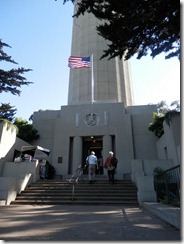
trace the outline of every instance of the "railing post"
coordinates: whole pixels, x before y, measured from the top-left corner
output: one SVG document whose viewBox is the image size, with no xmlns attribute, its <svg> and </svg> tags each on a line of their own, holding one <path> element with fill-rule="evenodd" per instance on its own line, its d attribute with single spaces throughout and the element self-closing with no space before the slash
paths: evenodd
<svg viewBox="0 0 184 244">
<path fill-rule="evenodd" d="M 75 189 L 75 185 L 77 184 L 79 179 L 82 174 L 83 176 L 83 172 L 84 168 L 80 167 L 82 166 L 80 164 L 77 168 L 77 169 L 74 174 L 73 174 L 69 180 L 69 183 L 72 183 L 72 200 L 74 200 Z M 74 178 L 74 177 L 76 177 L 75 181 Z"/>
<path fill-rule="evenodd" d="M 74 196 L 75 186 L 73 183 L 72 188 L 72 200 L 74 200 Z"/>
<path fill-rule="evenodd" d="M 169 195 L 168 182 L 167 177 L 168 179 L 167 174 L 166 172 L 163 176 L 164 176 L 164 177 L 165 184 L 166 196 L 169 204 L 170 200 Z"/>
</svg>

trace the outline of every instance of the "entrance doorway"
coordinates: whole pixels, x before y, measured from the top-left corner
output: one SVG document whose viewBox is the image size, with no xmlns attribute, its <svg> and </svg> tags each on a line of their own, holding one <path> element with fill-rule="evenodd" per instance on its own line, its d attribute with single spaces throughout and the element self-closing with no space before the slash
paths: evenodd
<svg viewBox="0 0 184 244">
<path fill-rule="evenodd" d="M 96 156 L 98 160 L 101 158 L 102 158 L 103 142 L 103 137 L 101 136 L 85 136 L 87 137 L 83 137 L 83 142 L 82 149 L 83 147 L 82 154 L 82 159 L 83 165 L 82 165 L 83 167 L 86 163 L 86 159 L 89 154 L 90 156 L 91 151 L 94 151 Z"/>
</svg>

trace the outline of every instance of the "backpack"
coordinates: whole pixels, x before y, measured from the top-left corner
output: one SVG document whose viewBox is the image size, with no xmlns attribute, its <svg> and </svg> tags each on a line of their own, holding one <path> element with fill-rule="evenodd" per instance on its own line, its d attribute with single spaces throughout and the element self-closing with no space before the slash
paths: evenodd
<svg viewBox="0 0 184 244">
<path fill-rule="evenodd" d="M 114 156 L 111 160 L 111 165 L 115 167 L 116 169 L 118 161 Z"/>
</svg>

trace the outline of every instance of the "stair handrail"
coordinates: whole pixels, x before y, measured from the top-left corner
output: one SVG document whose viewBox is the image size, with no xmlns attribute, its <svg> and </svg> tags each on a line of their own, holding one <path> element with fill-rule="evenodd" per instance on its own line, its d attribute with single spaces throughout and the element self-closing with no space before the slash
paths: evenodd
<svg viewBox="0 0 184 244">
<path fill-rule="evenodd" d="M 75 185 L 77 185 L 80 178 L 83 174 L 84 170 L 86 167 L 86 166 L 85 164 L 83 168 L 81 164 L 79 164 L 76 170 L 69 180 L 69 183 L 72 184 L 72 200 L 74 200 L 75 189 Z M 76 179 L 74 178 L 75 176 L 76 178 Z"/>
</svg>

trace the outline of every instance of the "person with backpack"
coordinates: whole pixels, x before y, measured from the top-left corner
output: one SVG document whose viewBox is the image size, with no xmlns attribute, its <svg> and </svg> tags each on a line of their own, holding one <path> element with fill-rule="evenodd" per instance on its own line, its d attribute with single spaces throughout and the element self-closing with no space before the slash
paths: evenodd
<svg viewBox="0 0 184 244">
<path fill-rule="evenodd" d="M 114 178 L 115 172 L 117 165 L 118 161 L 114 155 L 115 154 L 111 151 L 110 150 L 109 155 L 106 159 L 104 164 L 104 168 L 107 169 L 109 180 L 111 184 L 114 184 Z"/>
</svg>

